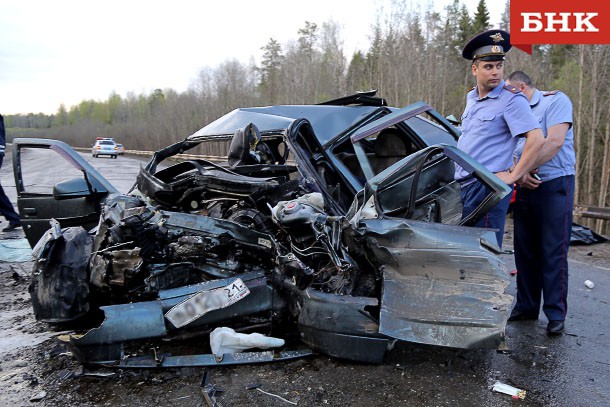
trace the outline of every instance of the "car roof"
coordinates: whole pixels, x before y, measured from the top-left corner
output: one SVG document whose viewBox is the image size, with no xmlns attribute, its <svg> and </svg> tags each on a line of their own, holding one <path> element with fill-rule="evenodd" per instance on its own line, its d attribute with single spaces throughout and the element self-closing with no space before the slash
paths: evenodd
<svg viewBox="0 0 610 407">
<path fill-rule="evenodd" d="M 277 106 L 241 108 L 236 109 L 205 126 L 186 139 L 195 141 L 200 138 L 206 138 L 211 136 L 232 135 L 239 129 L 244 128 L 251 123 L 255 124 L 262 133 L 273 132 L 278 132 L 288 129 L 295 120 L 305 118 L 310 122 L 318 139 L 324 144 L 379 108 L 379 106 L 346 106 L 324 105 L 276 105 Z"/>
</svg>

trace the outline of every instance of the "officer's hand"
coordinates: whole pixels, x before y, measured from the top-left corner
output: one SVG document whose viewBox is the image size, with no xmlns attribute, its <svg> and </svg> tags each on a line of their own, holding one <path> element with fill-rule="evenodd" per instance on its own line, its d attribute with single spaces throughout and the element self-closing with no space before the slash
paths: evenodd
<svg viewBox="0 0 610 407">
<path fill-rule="evenodd" d="M 503 171 L 495 173 L 494 172 L 495 175 L 508 185 L 512 185 L 511 186 L 515 183 L 514 179 L 514 175 L 509 171 Z"/>
<path fill-rule="evenodd" d="M 538 187 L 542 182 L 540 179 L 536 174 L 538 171 L 536 170 L 530 173 L 526 173 L 518 183 L 519 185 L 528 189 L 534 189 Z"/>
</svg>

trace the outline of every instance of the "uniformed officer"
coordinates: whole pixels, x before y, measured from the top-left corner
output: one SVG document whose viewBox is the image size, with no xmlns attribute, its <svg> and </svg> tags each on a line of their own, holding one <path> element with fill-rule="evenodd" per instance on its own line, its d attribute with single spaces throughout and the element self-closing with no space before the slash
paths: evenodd
<svg viewBox="0 0 610 407">
<path fill-rule="evenodd" d="M 529 174 L 518 184 L 515 204 L 513 208 L 515 232 L 514 236 L 515 258 L 517 269 L 517 301 L 509 320 L 534 320 L 538 318 L 542 298 L 543 310 L 548 320 L 547 331 L 550 335 L 563 333 L 567 307 L 568 281 L 568 254 L 572 225 L 573 200 L 575 177 L 575 157 L 572 124 L 572 103 L 565 93 L 556 91 L 544 92 L 536 89 L 530 77 L 522 71 L 517 71 L 508 76 L 508 81 L 528 97 L 531 108 L 541 125 L 546 140 L 537 157 L 535 165 L 539 169 L 533 174 Z M 523 145 L 519 142 L 514 156 L 519 159 Z"/>
<path fill-rule="evenodd" d="M 4 191 L 0 183 L 0 214 L 4 216 L 9 223 L 6 227 L 2 229 L 3 232 L 7 232 L 15 229 L 21 226 L 20 217 L 15 211 L 10 201 Z M 0 114 L 0 168 L 1 168 L 5 153 L 6 143 L 6 136 L 3 116 Z"/>
<path fill-rule="evenodd" d="M 462 133 L 457 146 L 473 157 L 507 184 L 511 186 L 529 172 L 533 167 L 534 161 L 544 141 L 540 126 L 532 113 L 525 95 L 513 87 L 505 85 L 503 78 L 503 66 L 506 53 L 511 48 L 509 32 L 495 29 L 478 34 L 467 43 L 462 52 L 463 57 L 472 61 L 472 73 L 476 80 L 476 86 L 469 91 L 466 98 L 466 105 L 462 118 Z M 457 165 L 455 177 L 461 184 L 461 194 L 463 206 L 463 217 L 467 216 L 477 208 L 489 193 L 486 187 L 475 179 L 464 169 Z M 496 229 L 497 242 L 501 248 L 507 211 L 510 200 L 510 194 L 500 202 L 496 207 L 477 222 L 476 226 Z M 520 137 L 526 138 L 521 159 L 512 170 L 513 152 Z"/>
</svg>

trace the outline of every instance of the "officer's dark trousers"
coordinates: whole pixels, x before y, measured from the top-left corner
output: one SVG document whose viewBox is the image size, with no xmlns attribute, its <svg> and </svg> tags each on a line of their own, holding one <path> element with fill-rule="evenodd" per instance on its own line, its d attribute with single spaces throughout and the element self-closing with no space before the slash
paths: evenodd
<svg viewBox="0 0 610 407">
<path fill-rule="evenodd" d="M 567 312 L 568 277 L 568 254 L 572 225 L 574 182 L 574 176 L 564 176 L 543 183 L 537 188 L 532 190 L 518 187 L 513 213 L 514 219 L 514 237 L 515 259 L 517 270 L 517 302 L 514 308 L 527 314 L 538 315 L 542 297 L 543 301 L 543 310 L 548 320 L 564 320 Z"/>
<path fill-rule="evenodd" d="M 496 229 L 496 235 L 498 246 L 502 248 L 502 243 L 508 207 L 512 196 L 510 194 L 497 204 L 493 209 L 477 222 L 475 226 L 485 228 Z M 467 185 L 461 187 L 461 196 L 463 207 L 463 217 L 467 216 L 476 209 L 490 192 L 490 190 L 478 181 L 474 181 Z"/>
<path fill-rule="evenodd" d="M 0 214 L 4 216 L 9 223 L 16 224 L 20 222 L 20 217 L 15 211 L 10 201 L 6 195 L 0 183 Z M 4 155 L 0 154 L 0 169 L 2 166 L 3 161 Z"/>
</svg>

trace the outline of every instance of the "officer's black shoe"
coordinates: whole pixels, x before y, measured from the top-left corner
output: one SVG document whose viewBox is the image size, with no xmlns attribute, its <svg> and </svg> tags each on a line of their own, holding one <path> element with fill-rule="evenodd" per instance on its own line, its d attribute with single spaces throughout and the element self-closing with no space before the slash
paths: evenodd
<svg viewBox="0 0 610 407">
<path fill-rule="evenodd" d="M 8 232 L 20 227 L 21 227 L 21 223 L 9 223 L 9 225 L 1 230 L 4 232 Z"/>
<path fill-rule="evenodd" d="M 516 321 L 533 320 L 537 320 L 539 316 L 531 313 L 527 313 L 519 310 L 513 309 L 510 316 L 509 315 L 508 321 Z"/>
<path fill-rule="evenodd" d="M 563 333 L 564 329 L 564 321 L 560 320 L 555 320 L 553 321 L 549 321 L 548 325 L 547 326 L 547 333 L 550 335 L 559 335 Z"/>
</svg>

